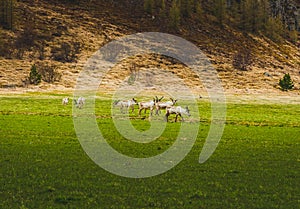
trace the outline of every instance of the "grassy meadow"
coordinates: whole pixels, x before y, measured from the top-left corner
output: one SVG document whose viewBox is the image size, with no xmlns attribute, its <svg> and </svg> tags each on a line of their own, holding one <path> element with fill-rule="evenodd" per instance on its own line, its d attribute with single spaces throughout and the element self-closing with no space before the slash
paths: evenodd
<svg viewBox="0 0 300 209">
<path fill-rule="evenodd" d="M 300 105 L 264 104 L 245 104 L 227 103 L 227 121 L 222 139 L 213 155 L 203 164 L 198 163 L 199 155 L 209 130 L 210 122 L 210 107 L 209 102 L 198 100 L 199 110 L 201 117 L 198 136 L 195 144 L 188 156 L 175 167 L 167 172 L 157 176 L 143 179 L 132 179 L 114 175 L 106 171 L 94 163 L 83 150 L 76 136 L 73 123 L 72 112 L 72 105 L 63 106 L 60 101 L 65 95 L 53 94 L 28 94 L 24 96 L 0 96 L 0 208 L 145 208 L 300 208 Z M 115 130 L 110 111 L 111 101 L 104 97 L 96 100 L 97 123 L 112 147 L 124 154 L 136 157 L 147 157 L 159 154 L 168 149 L 175 140 L 181 123 L 174 123 L 174 116 L 166 127 L 166 131 L 156 140 L 148 144 L 139 144 L 126 140 Z M 139 118 L 136 111 L 131 116 L 132 125 L 139 130 L 147 130 L 149 126 L 149 121 Z"/>
</svg>

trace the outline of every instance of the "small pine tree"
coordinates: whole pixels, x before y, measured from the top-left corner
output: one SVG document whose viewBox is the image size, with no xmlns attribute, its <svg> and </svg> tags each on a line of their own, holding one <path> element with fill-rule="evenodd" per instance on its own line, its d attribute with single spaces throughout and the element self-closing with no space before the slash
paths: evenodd
<svg viewBox="0 0 300 209">
<path fill-rule="evenodd" d="M 280 17 L 272 18 L 274 17 L 269 17 L 269 18 L 266 25 L 265 30 L 265 35 L 275 42 L 280 43 L 282 40 L 282 36 L 284 35 L 284 31 L 285 29 Z"/>
<path fill-rule="evenodd" d="M 173 1 L 172 6 L 170 9 L 170 14 L 169 12 L 170 18 L 170 24 L 171 28 L 176 29 L 178 29 L 180 24 L 180 8 L 177 1 L 175 1 L 177 0 Z"/>
<path fill-rule="evenodd" d="M 28 79 L 30 84 L 38 85 L 41 81 L 41 76 L 38 72 L 35 64 L 33 64 L 31 68 L 30 73 Z"/>
<path fill-rule="evenodd" d="M 280 79 L 279 84 L 281 88 L 281 90 L 286 91 L 293 89 L 294 85 L 292 80 L 289 74 L 289 72 L 287 75 L 286 73 L 282 79 Z"/>
<path fill-rule="evenodd" d="M 226 7 L 225 0 L 215 0 L 214 5 L 215 3 L 214 7 L 215 11 L 214 12 L 216 17 L 218 21 L 221 26 L 224 24 L 224 21 L 226 13 Z"/>
</svg>

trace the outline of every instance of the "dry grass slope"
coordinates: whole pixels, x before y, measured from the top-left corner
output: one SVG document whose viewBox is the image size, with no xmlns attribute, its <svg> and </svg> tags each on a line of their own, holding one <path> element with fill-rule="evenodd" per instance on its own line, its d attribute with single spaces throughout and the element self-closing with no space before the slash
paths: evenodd
<svg viewBox="0 0 300 209">
<path fill-rule="evenodd" d="M 285 73 L 289 73 L 294 81 L 296 89 L 291 94 L 299 94 L 300 82 L 300 49 L 287 41 L 279 45 L 264 37 L 243 34 L 227 26 L 223 28 L 213 25 L 213 18 L 208 16 L 208 21 L 204 23 L 185 23 L 179 32 L 169 31 L 158 22 L 142 12 L 134 14 L 129 9 L 125 9 L 108 1 L 100 1 L 96 2 L 90 1 L 90 5 L 66 5 L 57 1 L 24 1 L 17 2 L 17 11 L 22 11 L 18 18 L 18 26 L 15 32 L 22 31 L 26 21 L 26 17 L 32 15 L 35 19 L 34 23 L 36 30 L 43 37 L 47 37 L 45 50 L 46 58 L 44 62 L 48 62 L 57 66 L 62 75 L 62 80 L 53 84 L 42 83 L 38 86 L 31 86 L 24 88 L 22 82 L 29 73 L 31 65 L 37 61 L 36 51 L 26 53 L 23 59 L 0 59 L 0 86 L 7 88 L 17 87 L 17 90 L 71 90 L 76 85 L 76 79 L 88 58 L 98 49 L 110 41 L 128 34 L 145 31 L 171 32 L 185 38 L 199 46 L 211 61 L 218 72 L 226 91 L 230 93 L 256 93 L 271 92 L 275 94 L 281 94 L 277 85 L 279 80 Z M 197 77 L 185 67 L 179 63 L 173 63 L 166 59 L 148 56 L 144 56 L 126 60 L 115 66 L 105 78 L 103 88 L 112 89 L 122 82 L 130 73 L 130 67 L 134 62 L 139 70 L 154 68 L 161 68 L 175 73 L 178 77 L 183 78 L 187 85 L 192 86 L 199 92 L 204 91 Z M 77 62 L 69 63 L 61 63 L 50 59 L 50 49 L 65 41 L 71 43 L 73 41 L 81 42 L 83 46 Z M 255 56 L 251 69 L 247 71 L 240 71 L 233 68 L 232 64 L 233 56 L 242 47 L 251 48 Z M 14 36 L 15 34 L 2 30 L 2 37 Z"/>
</svg>

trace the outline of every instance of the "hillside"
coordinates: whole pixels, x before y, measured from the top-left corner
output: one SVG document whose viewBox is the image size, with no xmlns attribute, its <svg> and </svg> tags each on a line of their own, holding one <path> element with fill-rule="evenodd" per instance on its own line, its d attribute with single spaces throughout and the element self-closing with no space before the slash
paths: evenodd
<svg viewBox="0 0 300 209">
<path fill-rule="evenodd" d="M 76 85 L 76 79 L 88 58 L 103 45 L 119 37 L 140 32 L 148 32 L 152 31 L 170 33 L 184 38 L 199 46 L 216 68 L 222 81 L 224 87 L 227 92 L 240 93 L 271 92 L 281 94 L 278 85 L 278 81 L 286 73 L 290 73 L 295 85 L 295 90 L 290 94 L 300 94 L 300 58 L 299 41 L 295 43 L 286 40 L 276 43 L 262 34 L 245 33 L 225 23 L 221 27 L 213 15 L 205 14 L 201 22 L 192 19 L 182 20 L 180 27 L 176 30 L 166 26 L 165 22 L 155 15 L 149 15 L 143 9 L 143 4 L 140 0 L 133 4 L 126 0 L 123 4 L 116 1 L 91 1 L 74 4 L 57 1 L 38 0 L 34 1 L 26 0 L 16 1 L 15 10 L 17 14 L 16 20 L 16 26 L 13 31 L 1 30 L 1 50 L 8 50 L 16 37 L 28 30 L 34 33 L 33 45 L 23 52 L 22 57 L 8 56 L 10 54 L 19 53 L 15 51 L 1 52 L 7 55 L 0 59 L 0 84 L 2 91 L 11 90 L 70 90 Z M 182 65 L 160 57 L 147 56 L 142 58 L 137 58 L 121 63 L 114 68 L 106 78 L 108 89 L 120 83 L 122 79 L 130 74 L 130 67 L 133 62 L 137 69 L 143 69 L 158 66 L 164 69 L 172 69 L 177 74 L 185 79 L 189 85 L 196 87 L 199 83 L 196 78 Z M 32 64 L 41 62 L 56 67 L 61 76 L 60 80 L 50 84 L 43 82 L 37 86 L 28 84 L 24 81 L 28 77 Z M 69 62 L 55 61 L 51 55 L 54 48 L 65 42 L 72 46 L 79 42 L 81 46 L 77 59 Z M 245 49 L 250 49 L 254 60 L 247 70 L 238 70 L 233 67 L 233 58 L 237 52 Z"/>
</svg>

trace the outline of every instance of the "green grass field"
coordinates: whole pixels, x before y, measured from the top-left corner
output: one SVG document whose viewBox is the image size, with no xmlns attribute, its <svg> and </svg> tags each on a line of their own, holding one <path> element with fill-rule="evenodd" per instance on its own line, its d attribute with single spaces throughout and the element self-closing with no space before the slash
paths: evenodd
<svg viewBox="0 0 300 209">
<path fill-rule="evenodd" d="M 0 104 L 0 208 L 157 208 L 300 208 L 300 105 L 260 104 L 240 104 L 228 103 L 227 108 L 227 121 L 223 137 L 214 154 L 203 164 L 198 163 L 200 153 L 210 127 L 210 104 L 199 100 L 199 108 L 201 119 L 197 141 L 188 156 L 171 170 L 158 176 L 142 179 L 132 179 L 114 175 L 106 171 L 94 163 L 87 155 L 81 147 L 74 129 L 71 105 L 61 106 L 62 95 L 29 95 L 21 97 L 1 96 Z M 163 133 L 161 137 L 149 144 L 139 144 L 125 140 L 115 129 L 109 113 L 111 102 L 105 99 L 98 99 L 96 105 L 97 121 L 100 128 L 112 147 L 127 155 L 137 157 L 148 157 L 161 153 L 171 146 L 176 137 L 180 123 L 171 122 L 167 124 L 167 132 Z M 149 126 L 149 121 L 138 118 L 136 113 L 131 115 L 133 126 L 140 130 L 147 130 Z"/>
</svg>

